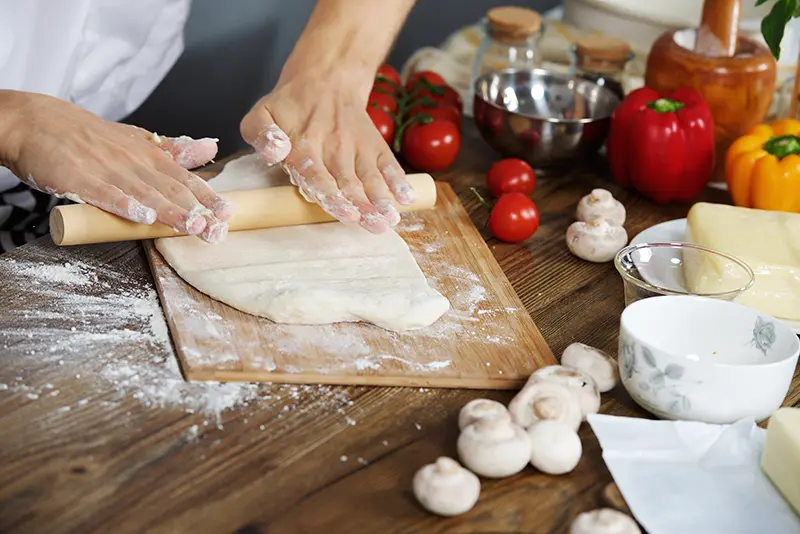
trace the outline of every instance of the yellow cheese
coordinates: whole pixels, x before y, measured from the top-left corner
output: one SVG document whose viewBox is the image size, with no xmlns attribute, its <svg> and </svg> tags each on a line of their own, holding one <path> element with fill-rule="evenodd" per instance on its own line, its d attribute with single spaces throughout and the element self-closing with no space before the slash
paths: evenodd
<svg viewBox="0 0 800 534">
<path fill-rule="evenodd" d="M 764 472 L 792 507 L 796 513 L 800 515 L 800 409 L 794 408 L 781 408 L 772 415 L 768 424 L 765 446 L 763 453 L 761 465 Z"/>
<path fill-rule="evenodd" d="M 732 255 L 747 263 L 755 274 L 755 282 L 752 288 L 737 298 L 738 302 L 782 319 L 800 320 L 800 214 L 742 208 L 722 204 L 697 203 L 690 209 L 687 219 L 687 241 Z M 709 260 L 698 256 L 684 258 L 686 284 L 690 291 L 703 294 L 723 292 L 746 282 L 743 273 L 731 268 L 726 261 Z"/>
</svg>

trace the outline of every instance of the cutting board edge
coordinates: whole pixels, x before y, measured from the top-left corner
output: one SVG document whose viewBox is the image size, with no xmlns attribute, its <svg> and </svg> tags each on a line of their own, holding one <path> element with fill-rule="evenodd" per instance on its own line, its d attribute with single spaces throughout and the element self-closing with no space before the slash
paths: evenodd
<svg viewBox="0 0 800 534">
<path fill-rule="evenodd" d="M 354 375 L 350 376 L 321 374 L 315 375 L 297 375 L 289 373 L 252 373 L 237 371 L 227 372 L 223 371 L 195 370 L 188 373 L 187 379 L 194 381 L 233 382 L 253 382 L 282 384 L 356 386 L 434 388 L 453 389 L 502 390 L 513 390 L 520 389 L 526 382 L 528 378 L 508 379 L 492 379 L 449 377 L 395 376 L 385 376 L 379 377 L 367 375 Z"/>
</svg>

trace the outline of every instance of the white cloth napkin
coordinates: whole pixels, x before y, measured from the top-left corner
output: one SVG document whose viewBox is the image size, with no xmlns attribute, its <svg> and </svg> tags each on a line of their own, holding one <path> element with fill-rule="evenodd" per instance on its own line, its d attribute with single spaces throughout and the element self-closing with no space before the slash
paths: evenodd
<svg viewBox="0 0 800 534">
<path fill-rule="evenodd" d="M 590 415 L 588 420 L 602 447 L 604 460 L 622 494 L 635 517 L 650 534 L 800 534 L 800 520 L 761 470 L 760 461 L 766 431 L 756 426 L 753 420 L 743 420 L 731 425 L 715 425 L 693 422 L 660 421 L 603 415 Z"/>
</svg>

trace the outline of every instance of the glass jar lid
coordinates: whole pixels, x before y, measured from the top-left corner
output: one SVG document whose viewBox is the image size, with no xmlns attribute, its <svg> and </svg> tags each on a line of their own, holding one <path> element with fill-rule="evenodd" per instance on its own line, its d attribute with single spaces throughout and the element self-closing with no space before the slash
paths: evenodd
<svg viewBox="0 0 800 534">
<path fill-rule="evenodd" d="M 631 52 L 631 48 L 628 43 L 620 39 L 595 34 L 582 36 L 576 40 L 575 45 L 577 53 L 598 60 L 613 62 L 625 62 L 630 58 Z"/>
<path fill-rule="evenodd" d="M 541 30 L 542 22 L 542 16 L 537 12 L 528 8 L 513 6 L 503 6 L 490 9 L 487 13 L 487 22 L 489 30 L 493 37 L 497 37 L 512 40 L 524 40 L 536 35 Z"/>
</svg>

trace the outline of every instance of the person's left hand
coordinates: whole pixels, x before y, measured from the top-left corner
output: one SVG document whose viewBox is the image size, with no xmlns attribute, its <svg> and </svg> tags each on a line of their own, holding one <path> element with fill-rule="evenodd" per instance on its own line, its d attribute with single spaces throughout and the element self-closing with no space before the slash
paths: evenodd
<svg viewBox="0 0 800 534">
<path fill-rule="evenodd" d="M 306 200 L 317 203 L 329 214 L 342 222 L 357 223 L 373 233 L 382 233 L 399 223 L 400 216 L 391 199 L 392 195 L 401 204 L 408 205 L 414 201 L 415 193 L 405 178 L 405 173 L 365 111 L 372 82 L 372 74 L 357 76 L 343 71 L 326 73 L 305 69 L 294 72 L 288 65 L 274 90 L 257 102 L 241 123 L 241 135 L 257 152 L 264 161 L 271 164 L 281 163 Z"/>
</svg>

